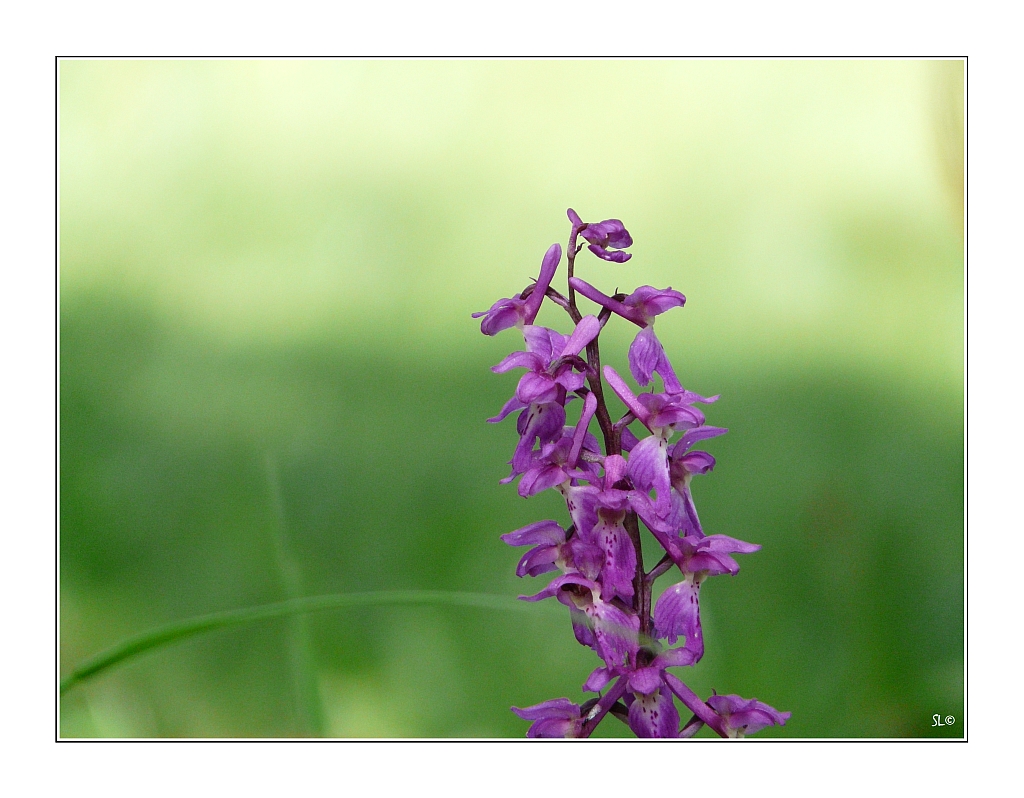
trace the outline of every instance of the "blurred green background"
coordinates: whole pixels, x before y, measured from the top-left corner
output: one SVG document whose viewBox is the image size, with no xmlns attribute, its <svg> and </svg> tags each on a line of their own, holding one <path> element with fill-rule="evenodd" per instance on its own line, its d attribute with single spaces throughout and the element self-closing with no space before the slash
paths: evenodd
<svg viewBox="0 0 1024 798">
<path fill-rule="evenodd" d="M 963 736 L 963 70 L 961 61 L 243 61 L 65 61 L 60 64 L 60 654 L 62 675 L 107 644 L 172 620 L 306 594 L 423 587 L 514 595 L 540 589 L 513 576 L 519 555 L 497 536 L 533 520 L 565 516 L 553 491 L 526 502 L 499 484 L 515 441 L 513 422 L 487 425 L 518 379 L 487 368 L 522 343 L 514 331 L 486 339 L 468 315 L 526 286 L 551 242 L 566 243 L 569 205 L 587 220 L 621 217 L 635 239 L 632 261 L 620 266 L 581 254 L 577 274 L 605 289 L 669 285 L 687 294 L 687 307 L 659 319 L 658 332 L 687 388 L 723 397 L 707 414 L 731 433 L 707 444 L 719 466 L 693 486 L 705 530 L 764 544 L 735 578 L 713 578 L 703 588 L 706 658 L 682 676 L 699 692 L 736 692 L 793 712 L 790 723 L 761 737 Z M 563 695 L 580 701 L 580 686 L 598 660 L 576 643 L 561 611 L 534 604 L 521 613 L 445 607 L 379 607 L 327 612 L 218 632 L 143 656 L 71 690 L 60 702 L 61 736 L 523 736 L 527 725 L 507 710 Z M 604 361 L 623 369 L 632 330 L 611 323 L 603 339 Z M 609 717 L 598 736 L 630 736 L 626 727 Z M 934 712 L 957 718 L 951 727 L 931 727 Z M 551 307 L 540 322 L 567 329 Z"/>
</svg>

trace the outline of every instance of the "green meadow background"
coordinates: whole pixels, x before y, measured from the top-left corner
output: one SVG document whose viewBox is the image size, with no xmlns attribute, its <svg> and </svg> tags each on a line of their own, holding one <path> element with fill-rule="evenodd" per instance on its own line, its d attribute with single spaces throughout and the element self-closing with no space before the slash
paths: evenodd
<svg viewBox="0 0 1024 798">
<path fill-rule="evenodd" d="M 731 432 L 706 444 L 719 465 L 693 485 L 705 530 L 764 544 L 735 577 L 708 580 L 702 600 L 707 655 L 683 676 L 699 693 L 739 693 L 793 712 L 790 723 L 759 737 L 963 736 L 964 636 L 962 62 L 892 61 L 63 61 L 60 66 L 60 673 L 126 636 L 200 614 L 306 595 L 397 589 L 462 590 L 514 596 L 545 584 L 513 576 L 519 555 L 497 536 L 536 519 L 565 517 L 554 492 L 526 501 L 499 482 L 515 441 L 514 421 L 486 425 L 515 387 L 517 374 L 493 375 L 487 368 L 523 343 L 514 331 L 486 339 L 469 315 L 527 286 L 549 244 L 567 239 L 570 205 L 587 220 L 620 217 L 634 236 L 633 259 L 621 266 L 581 254 L 577 274 L 605 289 L 669 285 L 687 294 L 687 306 L 659 319 L 658 332 L 687 388 L 722 397 L 707 417 Z M 560 609 L 535 603 L 508 611 L 438 606 L 376 606 L 324 612 L 219 631 L 145 654 L 72 689 L 59 702 L 63 737 L 519 737 L 528 727 L 507 709 L 562 696 L 578 701 L 596 655 L 577 645 Z M 624 371 L 633 328 L 612 322 L 602 340 L 605 361 Z M 630 736 L 624 725 L 609 717 L 598 736 Z M 932 714 L 955 716 L 953 726 L 932 728 Z M 550 306 L 540 322 L 567 328 Z"/>
</svg>

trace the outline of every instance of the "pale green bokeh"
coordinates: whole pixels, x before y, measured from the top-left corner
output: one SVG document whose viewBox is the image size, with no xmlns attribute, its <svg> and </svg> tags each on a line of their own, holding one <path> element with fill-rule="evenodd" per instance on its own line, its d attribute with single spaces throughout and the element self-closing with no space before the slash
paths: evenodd
<svg viewBox="0 0 1024 798">
<path fill-rule="evenodd" d="M 915 61 L 300 61 L 65 61 L 60 64 L 60 268 L 62 319 L 62 667 L 157 621 L 274 596 L 273 559 L 261 549 L 247 561 L 247 534 L 269 545 L 261 456 L 271 450 L 281 458 L 300 560 L 307 590 L 354 589 L 351 578 L 334 580 L 304 514 L 348 484 L 323 476 L 333 457 L 366 458 L 378 476 L 407 434 L 454 472 L 403 471 L 402 494 L 433 521 L 377 507 L 383 532 L 346 550 L 366 589 L 381 587 L 373 569 L 419 545 L 417 586 L 517 592 L 513 553 L 493 546 L 496 534 L 558 510 L 556 501 L 524 504 L 499 485 L 511 431 L 482 425 L 512 386 L 485 369 L 515 346 L 513 334 L 485 340 L 467 316 L 526 286 L 552 241 L 566 242 L 569 205 L 588 220 L 620 217 L 634 236 L 633 259 L 621 267 L 581 256 L 579 274 L 604 289 L 670 285 L 688 295 L 686 308 L 658 320 L 658 332 L 687 387 L 725 396 L 709 418 L 734 430 L 715 453 L 736 451 L 701 487 L 712 519 L 744 501 L 779 534 L 720 529 L 767 545 L 712 595 L 738 613 L 753 601 L 741 586 L 758 559 L 781 555 L 793 514 L 850 532 L 821 559 L 762 566 L 776 576 L 786 610 L 767 614 L 791 659 L 769 658 L 755 666 L 709 663 L 718 691 L 748 693 L 800 713 L 772 696 L 773 683 L 816 694 L 816 722 L 794 729 L 798 736 L 922 734 L 917 703 L 938 695 L 962 712 L 962 650 L 936 652 L 963 629 L 931 630 L 932 605 L 908 603 L 886 609 L 920 632 L 919 651 L 887 677 L 893 652 L 873 638 L 862 605 L 865 579 L 879 579 L 877 542 L 895 529 L 894 551 L 916 545 L 922 564 L 905 578 L 920 581 L 962 579 L 962 494 L 950 493 L 963 469 L 962 63 Z M 320 649 L 316 677 L 327 733 L 359 736 L 500 735 L 522 730 L 496 689 L 504 677 L 474 663 L 455 614 L 388 614 L 336 633 L 353 642 L 378 633 L 373 658 L 355 663 Z M 64 700 L 64 735 L 291 735 L 288 679 L 276 671 L 250 678 L 280 690 L 257 710 L 216 682 L 189 691 L 190 674 L 230 656 L 215 640 L 114 674 Z M 550 687 L 577 691 L 592 658 L 557 621 L 541 620 L 533 633 L 518 620 L 495 634 L 495 657 L 526 634 L 522 680 L 548 679 L 526 692 L 539 702 Z M 814 637 L 800 637 L 801 600 L 837 608 L 830 622 L 868 625 L 835 642 L 847 665 L 826 672 Z M 101 541 L 116 526 L 120 548 L 132 547 L 149 511 L 159 551 L 132 565 L 131 579 Z M 170 569 L 188 584 L 152 581 L 215 530 L 230 530 L 206 557 Z M 175 493 L 206 462 L 225 502 Z M 421 536 L 456 522 L 467 540 L 487 534 L 487 548 L 426 544 Z M 632 331 L 621 325 L 602 338 L 606 361 L 622 368 Z M 939 513 L 940 555 L 907 523 Z M 813 448 L 818 421 L 836 434 L 803 461 L 773 459 Z M 862 399 L 893 401 L 888 415 L 858 417 Z M 709 622 L 734 644 L 723 606 L 708 604 Z M 807 387 L 809 418 L 783 416 Z M 364 492 L 336 499 L 358 503 L 360 519 L 375 513 Z M 293 494 L 323 477 L 322 491 L 304 505 Z M 846 704 L 835 693 L 843 681 L 864 689 Z M 757 672 L 767 687 L 718 678 Z M 759 390 L 774 396 L 759 417 Z M 551 307 L 541 321 L 564 325 Z M 167 707 L 151 694 L 166 684 Z M 462 720 L 437 724 L 446 709 Z"/>
</svg>

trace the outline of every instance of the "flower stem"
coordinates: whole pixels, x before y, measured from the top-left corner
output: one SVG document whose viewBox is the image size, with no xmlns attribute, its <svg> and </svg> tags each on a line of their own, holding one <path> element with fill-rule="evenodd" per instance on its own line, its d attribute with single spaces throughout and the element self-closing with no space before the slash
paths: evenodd
<svg viewBox="0 0 1024 798">
<path fill-rule="evenodd" d="M 625 692 L 627 685 L 627 678 L 623 675 L 616 683 L 598 702 L 596 706 L 596 712 L 592 711 L 592 715 L 583 725 L 580 736 L 582 738 L 588 738 L 593 732 L 602 719 Z"/>
</svg>

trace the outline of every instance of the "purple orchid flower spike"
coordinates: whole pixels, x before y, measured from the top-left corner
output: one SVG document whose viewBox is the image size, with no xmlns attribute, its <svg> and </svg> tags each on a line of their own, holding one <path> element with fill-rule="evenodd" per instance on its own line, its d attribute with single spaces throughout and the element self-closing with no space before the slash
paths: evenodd
<svg viewBox="0 0 1024 798">
<path fill-rule="evenodd" d="M 610 262 L 623 263 L 630 259 L 631 254 L 620 251 L 632 245 L 633 241 L 630 235 L 620 220 L 616 219 L 608 219 L 598 223 L 584 223 L 571 207 L 566 213 L 572 224 L 572 242 L 575 247 L 576 236 L 579 235 L 589 242 L 588 249 L 598 257 Z M 614 247 L 617 251 L 611 251 L 608 247 Z"/>
<path fill-rule="evenodd" d="M 570 524 L 541 520 L 501 536 L 508 545 L 528 547 L 515 568 L 518 577 L 558 573 L 546 587 L 525 601 L 553 598 L 566 607 L 576 641 L 592 649 L 602 661 L 582 687 L 599 695 L 579 705 L 563 697 L 513 711 L 531 724 L 528 737 L 588 737 L 608 713 L 622 719 L 639 738 L 690 738 L 705 726 L 721 737 L 737 737 L 790 718 L 763 703 L 728 694 L 704 701 L 669 669 L 695 665 L 705 654 L 700 612 L 700 586 L 707 577 L 739 572 L 733 554 L 754 552 L 761 547 L 723 535 L 703 533 L 691 490 L 692 477 L 713 471 L 715 457 L 692 448 L 696 443 L 723 434 L 726 429 L 708 425 L 699 405 L 716 401 L 684 389 L 653 329 L 656 317 L 687 302 L 681 292 L 644 285 L 627 294 L 608 295 L 572 274 L 584 239 L 597 258 L 622 263 L 633 240 L 619 219 L 587 224 L 570 208 L 567 297 L 550 286 L 562 254 L 557 244 L 547 250 L 535 285 L 475 316 L 488 336 L 513 326 L 523 331 L 526 350 L 514 352 L 492 369 L 495 373 L 524 368 L 514 393 L 492 423 L 518 412 L 511 474 L 502 483 L 519 478 L 518 493 L 525 498 L 553 488 L 564 498 Z M 642 387 L 661 377 L 663 391 L 635 394 L 614 369 L 602 365 L 598 337 L 614 314 L 640 328 L 628 350 L 629 371 Z M 566 311 L 574 324 L 568 335 L 535 323 L 545 295 Z M 644 567 L 640 522 L 644 522 L 664 554 L 650 571 Z M 653 600 L 654 581 L 675 566 L 682 577 Z M 626 404 L 627 413 L 614 422 L 606 402 L 606 386 Z M 602 306 L 600 317 L 582 314 L 576 304 L 577 293 Z M 578 423 L 566 426 L 566 406 L 577 397 L 583 400 Z M 693 715 L 681 727 L 677 699 Z M 646 429 L 639 436 L 628 428 L 636 420 Z M 595 422 L 601 436 L 590 433 Z"/>
<path fill-rule="evenodd" d="M 521 328 L 534 322 L 561 257 L 561 246 L 555 242 L 546 252 L 537 281 L 528 299 L 522 300 L 520 293 L 509 299 L 500 299 L 487 311 L 472 314 L 473 319 L 483 317 L 480 331 L 487 335 L 492 336 L 503 330 L 514 326 Z"/>
<path fill-rule="evenodd" d="M 755 699 L 744 699 L 736 694 L 728 695 L 713 695 L 707 702 L 721 717 L 730 737 L 740 737 L 757 732 L 770 725 L 784 725 L 791 716 L 790 712 L 780 712 L 766 704 Z"/>
</svg>

